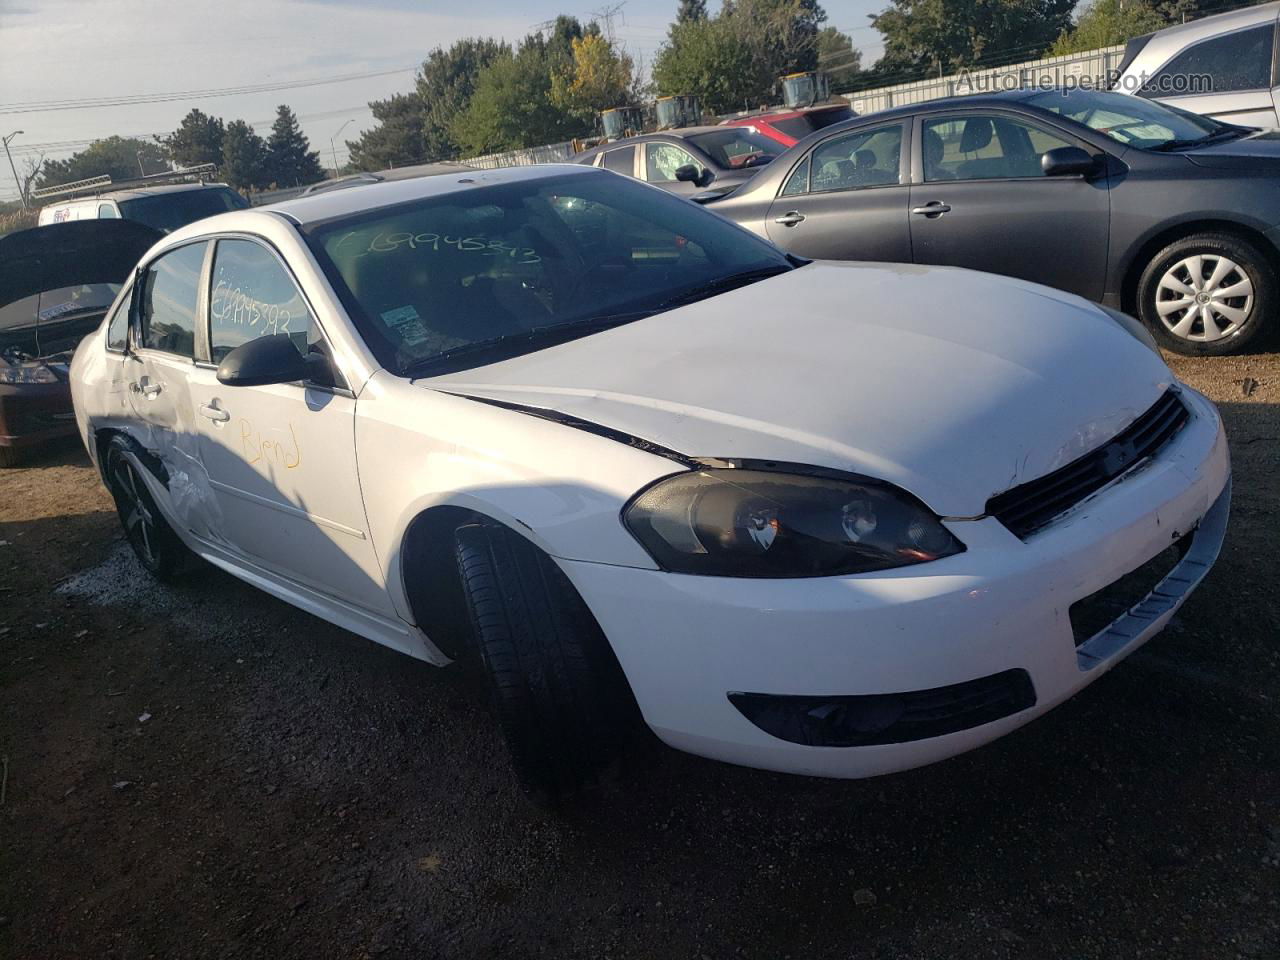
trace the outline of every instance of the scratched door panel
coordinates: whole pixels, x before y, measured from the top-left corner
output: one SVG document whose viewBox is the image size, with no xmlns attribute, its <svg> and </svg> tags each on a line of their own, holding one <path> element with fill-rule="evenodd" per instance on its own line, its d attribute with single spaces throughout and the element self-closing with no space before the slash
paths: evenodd
<svg viewBox="0 0 1280 960">
<path fill-rule="evenodd" d="M 216 516 L 208 523 L 217 540 L 273 571 L 364 608 L 394 617 L 368 531 L 356 473 L 354 446 L 354 399 L 294 384 L 231 388 L 218 383 L 212 369 L 200 368 L 192 379 L 191 394 L 197 413 L 200 455 L 210 484 Z"/>
</svg>

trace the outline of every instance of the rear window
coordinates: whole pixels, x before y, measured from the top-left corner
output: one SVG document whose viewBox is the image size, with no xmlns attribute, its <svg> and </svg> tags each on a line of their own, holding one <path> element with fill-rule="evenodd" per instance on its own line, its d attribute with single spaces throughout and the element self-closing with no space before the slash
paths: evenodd
<svg viewBox="0 0 1280 960">
<path fill-rule="evenodd" d="M 799 116 L 770 121 L 770 125 L 794 139 L 799 140 L 818 130 L 855 117 L 851 108 L 836 109 L 816 111 Z"/>
<path fill-rule="evenodd" d="M 226 187 L 168 192 L 121 201 L 120 208 L 124 218 L 138 221 L 167 233 L 200 219 L 229 211 L 246 208 L 250 205 L 241 195 Z"/>
</svg>

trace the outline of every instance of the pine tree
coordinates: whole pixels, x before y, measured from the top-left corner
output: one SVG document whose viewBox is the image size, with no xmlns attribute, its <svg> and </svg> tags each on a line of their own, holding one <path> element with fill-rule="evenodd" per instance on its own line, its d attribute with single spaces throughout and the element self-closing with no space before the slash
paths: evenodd
<svg viewBox="0 0 1280 960">
<path fill-rule="evenodd" d="M 304 185 L 316 182 L 323 178 L 323 172 L 317 152 L 312 152 L 307 138 L 301 131 L 296 115 L 288 106 L 282 104 L 277 109 L 277 116 L 266 144 L 266 174 L 279 187 Z"/>
<path fill-rule="evenodd" d="M 675 21 L 681 23 L 692 21 L 707 20 L 708 14 L 706 0 L 680 0 Z"/>
<path fill-rule="evenodd" d="M 270 183 L 270 175 L 267 169 L 267 145 L 244 120 L 234 120 L 227 124 L 223 144 L 223 154 L 221 174 L 228 184 L 239 189 L 263 188 Z"/>
<path fill-rule="evenodd" d="M 192 109 L 183 119 L 179 127 L 162 141 L 171 159 L 177 166 L 182 167 L 205 163 L 220 163 L 222 159 L 222 148 L 225 128 L 222 120 L 205 114 L 198 109 Z"/>
</svg>

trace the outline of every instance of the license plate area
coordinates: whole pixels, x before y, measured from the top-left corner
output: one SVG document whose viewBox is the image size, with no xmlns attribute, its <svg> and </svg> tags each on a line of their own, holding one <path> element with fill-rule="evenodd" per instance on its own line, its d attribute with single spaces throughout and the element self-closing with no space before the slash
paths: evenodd
<svg viewBox="0 0 1280 960">
<path fill-rule="evenodd" d="M 1081 647 L 1146 599 L 1159 584 L 1180 564 L 1191 548 L 1195 536 L 1194 532 L 1181 538 L 1147 562 L 1103 588 L 1071 605 L 1069 615 L 1076 648 Z"/>
</svg>

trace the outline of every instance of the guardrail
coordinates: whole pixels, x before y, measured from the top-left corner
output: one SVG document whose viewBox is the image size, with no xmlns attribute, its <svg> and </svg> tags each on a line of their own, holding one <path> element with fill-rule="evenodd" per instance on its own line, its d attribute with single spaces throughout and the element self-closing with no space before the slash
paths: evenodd
<svg viewBox="0 0 1280 960">
<path fill-rule="evenodd" d="M 490 154 L 468 158 L 462 158 L 461 162 L 483 169 L 493 169 L 501 167 L 572 161 L 574 154 L 572 140 L 558 143 L 511 151 Z"/>
</svg>

